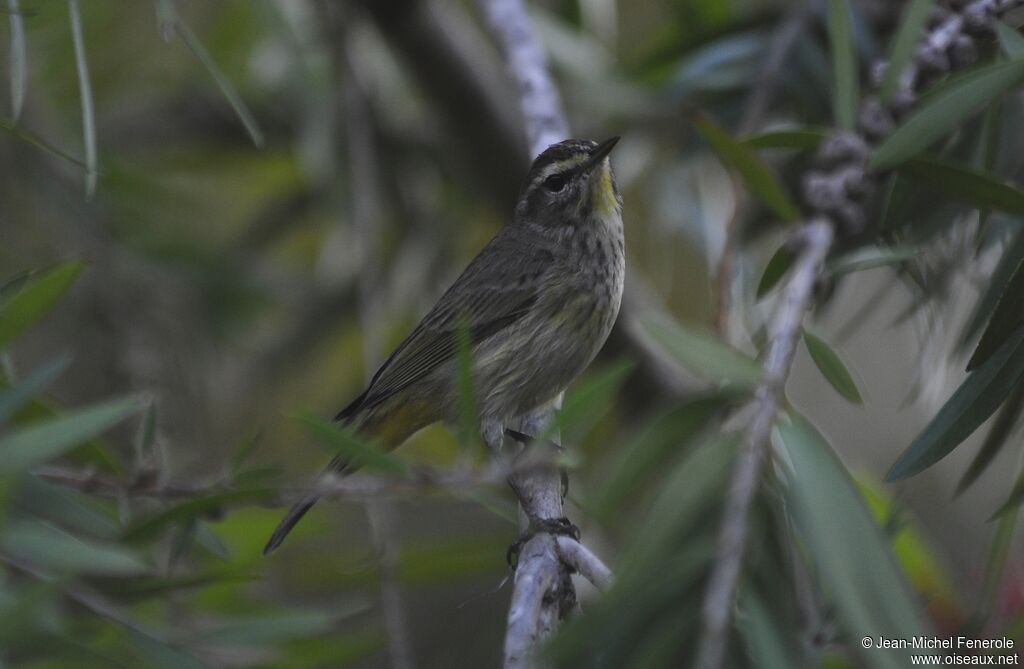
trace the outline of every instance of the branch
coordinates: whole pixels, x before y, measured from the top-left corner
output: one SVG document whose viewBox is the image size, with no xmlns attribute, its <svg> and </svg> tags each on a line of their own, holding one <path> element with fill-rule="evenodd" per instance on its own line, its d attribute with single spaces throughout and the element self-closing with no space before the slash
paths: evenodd
<svg viewBox="0 0 1024 669">
<path fill-rule="evenodd" d="M 803 192 L 804 205 L 811 213 L 810 221 L 792 237 L 798 254 L 771 327 L 771 335 L 763 363 L 764 377 L 754 394 L 753 415 L 745 430 L 742 448 L 731 479 L 717 545 L 714 565 L 702 607 L 702 632 L 697 655 L 697 669 L 720 669 L 724 662 L 732 613 L 749 533 L 749 511 L 760 482 L 771 433 L 784 393 L 803 319 L 813 305 L 813 291 L 822 274 L 823 262 L 837 233 L 855 234 L 863 231 L 867 218 L 866 208 L 879 177 L 866 171 L 871 147 L 892 132 L 897 118 L 909 112 L 925 84 L 957 67 L 970 65 L 976 52 L 974 38 L 993 34 L 993 21 L 1006 12 L 1024 5 L 1024 0 L 977 0 L 956 3 L 957 11 L 936 7 L 931 29 L 925 36 L 905 72 L 901 73 L 899 91 L 888 108 L 873 96 L 862 100 L 857 132 L 836 133 L 821 145 L 817 158 L 819 168 L 805 176 Z"/>
<path fill-rule="evenodd" d="M 603 592 L 608 590 L 613 582 L 613 575 L 610 569 L 595 555 L 581 543 L 570 537 L 558 536 L 556 542 L 560 558 L 590 582 L 597 588 Z"/>
</svg>

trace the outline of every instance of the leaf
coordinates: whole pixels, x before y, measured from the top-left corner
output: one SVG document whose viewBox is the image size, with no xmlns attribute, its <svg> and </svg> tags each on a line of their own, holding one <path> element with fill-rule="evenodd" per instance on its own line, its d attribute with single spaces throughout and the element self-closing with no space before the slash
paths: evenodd
<svg viewBox="0 0 1024 669">
<path fill-rule="evenodd" d="M 333 450 L 348 457 L 355 467 L 361 467 L 386 473 L 403 474 L 407 472 L 407 467 L 401 460 L 356 436 L 350 429 L 309 414 L 295 417 L 304 426 L 308 432 Z"/>
<path fill-rule="evenodd" d="M 220 510 L 229 503 L 250 502 L 265 499 L 274 492 L 265 488 L 252 488 L 213 493 L 202 497 L 197 497 L 171 506 L 151 516 L 138 520 L 125 530 L 121 539 L 127 542 L 139 542 L 148 540 L 156 536 L 168 526 L 190 522 L 207 513 Z"/>
<path fill-rule="evenodd" d="M 959 482 L 955 494 L 959 495 L 964 491 L 985 471 L 994 458 L 1005 444 L 1017 423 L 1024 409 L 1024 384 L 1018 384 L 1004 404 L 995 419 L 975 457 Z"/>
<path fill-rule="evenodd" d="M 861 395 L 849 371 L 837 353 L 822 339 L 804 330 L 803 338 L 812 359 L 825 378 L 840 395 L 851 402 L 857 404 L 864 404 Z"/>
<path fill-rule="evenodd" d="M 42 138 L 15 124 L 0 118 L 0 130 L 3 130 L 24 141 L 50 154 L 75 165 L 85 170 L 88 169 L 85 162 L 54 146 Z"/>
<path fill-rule="evenodd" d="M 1003 401 L 1024 372 L 1024 326 L 1020 326 L 984 364 L 971 373 L 920 434 L 902 454 L 890 470 L 886 478 L 889 482 L 906 478 L 922 471 L 947 455 L 985 421 Z"/>
<path fill-rule="evenodd" d="M 930 158 L 919 158 L 903 163 L 899 169 L 900 173 L 932 186 L 941 194 L 959 199 L 979 208 L 990 208 L 1012 214 L 1020 215 L 1024 214 L 1024 192 L 1009 184 L 1000 181 L 993 175 Z"/>
<path fill-rule="evenodd" d="M 675 453 L 692 441 L 729 403 L 729 397 L 718 394 L 696 399 L 669 410 L 648 423 L 622 450 L 608 477 L 600 487 L 600 492 L 594 495 L 593 505 L 595 517 L 610 519 L 630 494 L 635 492 L 651 477 L 659 473 Z"/>
<path fill-rule="evenodd" d="M 456 333 L 457 343 L 456 357 L 457 365 L 460 418 L 460 429 L 459 438 L 460 446 L 467 451 L 478 442 L 480 431 L 477 397 L 472 373 L 471 338 L 469 326 L 465 319 L 461 319 Z"/>
<path fill-rule="evenodd" d="M 873 170 L 887 169 L 912 158 L 950 132 L 963 120 L 990 103 L 996 98 L 1020 84 L 1024 77 L 1024 58 L 982 66 L 960 76 L 953 77 L 938 85 L 927 94 L 916 111 L 887 138 L 875 151 L 869 163 L 869 168 Z"/>
<path fill-rule="evenodd" d="M 44 365 L 36 369 L 17 386 L 0 390 L 0 425 L 2 425 L 29 400 L 38 394 L 64 371 L 70 363 L 71 357 L 65 354 L 57 357 Z"/>
<path fill-rule="evenodd" d="M 314 611 L 288 610 L 278 610 L 237 619 L 202 634 L 205 641 L 220 644 L 249 647 L 276 644 L 294 639 L 315 636 L 319 637 L 331 631 L 339 619 L 355 615 L 369 608 L 364 602 L 357 602 L 347 606 L 343 604 L 337 607 L 341 610 L 329 613 Z"/>
<path fill-rule="evenodd" d="M 1013 511 L 1024 502 L 1024 472 L 1020 472 L 1008 499 L 989 519 L 990 521 L 1001 517 L 1008 513 Z"/>
<path fill-rule="evenodd" d="M 858 640 L 865 637 L 911 638 L 929 631 L 922 613 L 879 528 L 846 470 L 822 436 L 805 420 L 795 415 L 782 418 L 777 427 L 777 437 L 792 473 L 787 479 L 786 496 L 792 509 L 797 530 L 805 542 L 807 553 L 820 573 L 824 590 L 830 593 L 830 600 L 847 635 Z M 876 669 L 901 669 L 908 666 L 904 652 L 873 649 L 861 649 L 866 664 Z"/>
<path fill-rule="evenodd" d="M 787 641 L 789 635 L 780 628 L 778 622 L 774 618 L 773 611 L 762 598 L 747 589 L 738 608 L 737 624 L 748 647 L 749 656 L 756 659 L 755 666 L 759 669 L 792 669 L 802 665 Z"/>
<path fill-rule="evenodd" d="M 148 570 L 145 560 L 136 552 L 112 543 L 86 541 L 51 525 L 38 522 L 21 522 L 7 528 L 2 539 L 4 549 L 25 560 L 44 568 L 64 573 L 77 573 L 107 576 L 124 576 L 140 574 Z"/>
<path fill-rule="evenodd" d="M 826 263 L 826 271 L 833 276 L 837 276 L 882 267 L 899 264 L 917 257 L 922 254 L 920 249 L 899 247 L 883 248 L 871 246 L 856 249 Z"/>
<path fill-rule="evenodd" d="M 0 303 L 0 349 L 47 313 L 73 284 L 85 266 L 81 262 L 73 261 L 58 266 L 31 280 L 18 292 Z"/>
<path fill-rule="evenodd" d="M 899 88 L 900 79 L 912 57 L 916 46 L 921 38 L 923 29 L 935 0 L 912 0 L 905 9 L 898 31 L 893 43 L 879 95 L 881 102 L 887 104 L 892 101 L 894 95 Z"/>
<path fill-rule="evenodd" d="M 87 199 L 92 197 L 95 191 L 98 172 L 98 164 L 94 105 L 92 91 L 86 57 L 84 36 L 78 0 L 68 0 L 68 6 L 79 85 L 79 91 L 81 102 L 83 134 L 85 150 L 86 176 L 86 195 Z"/>
<path fill-rule="evenodd" d="M 1024 230 L 1018 229 L 1013 234 L 1013 239 L 1006 247 L 988 281 L 980 298 L 976 301 L 976 306 L 959 339 L 958 350 L 966 347 L 990 320 L 999 302 L 1024 259 Z"/>
<path fill-rule="evenodd" d="M 996 21 L 995 26 L 1000 47 L 1006 56 L 1011 59 L 1017 59 L 1024 58 L 1024 38 L 1018 30 L 1001 21 Z"/>
<path fill-rule="evenodd" d="M 827 131 L 817 128 L 798 128 L 785 130 L 769 131 L 744 138 L 740 141 L 749 147 L 759 149 L 784 149 L 815 150 L 828 135 Z"/>
<path fill-rule="evenodd" d="M 555 430 L 546 435 L 546 439 L 561 431 L 562 439 L 571 444 L 579 443 L 582 439 L 593 427 L 596 422 L 607 413 L 613 402 L 615 395 L 635 365 L 630 362 L 618 362 L 594 375 L 568 395 L 562 407 L 557 411 L 554 426 Z"/>
<path fill-rule="evenodd" d="M 140 410 L 140 403 L 135 399 L 121 399 L 100 404 L 41 423 L 31 425 L 0 439 L 0 474 L 13 473 L 29 469 L 65 454 L 76 447 Z"/>
<path fill-rule="evenodd" d="M 776 251 L 770 259 L 762 275 L 756 290 L 756 297 L 759 299 L 772 290 L 791 268 L 795 260 L 795 256 L 787 244 L 783 243 Z"/>
<path fill-rule="evenodd" d="M 8 0 L 10 31 L 10 81 L 12 112 L 12 118 L 16 121 L 20 118 L 27 84 L 27 62 L 25 33 L 22 13 L 19 7 L 19 0 Z"/>
<path fill-rule="evenodd" d="M 197 658 L 173 646 L 166 641 L 153 634 L 148 633 L 140 629 L 131 627 L 124 627 L 133 649 L 138 656 L 152 665 L 161 669 L 203 669 L 207 666 Z"/>
<path fill-rule="evenodd" d="M 265 141 L 263 133 L 251 111 L 226 75 L 217 64 L 193 31 L 179 19 L 175 19 L 174 26 L 178 34 L 186 45 L 209 72 L 247 131 L 254 145 L 259 148 L 264 147 Z"/>
<path fill-rule="evenodd" d="M 967 370 L 971 371 L 984 364 L 994 353 L 1024 322 L 1024 258 L 1022 258 L 1007 284 L 994 309 L 986 327 L 967 365 Z"/>
<path fill-rule="evenodd" d="M 763 374 L 762 368 L 756 361 L 719 340 L 711 334 L 686 328 L 665 316 L 642 319 L 641 328 L 658 343 L 667 354 L 695 373 L 713 381 L 745 387 L 755 386 L 762 380 Z"/>
<path fill-rule="evenodd" d="M 857 52 L 853 32 L 851 12 L 846 0 L 829 0 L 828 25 L 831 52 L 834 88 L 833 95 L 833 113 L 836 123 L 841 129 L 848 130 L 855 129 L 859 94 L 859 73 Z"/>
<path fill-rule="evenodd" d="M 799 212 L 772 171 L 751 148 L 731 137 L 728 132 L 708 116 L 701 114 L 694 114 L 690 120 L 712 146 L 721 159 L 737 171 L 754 194 L 771 210 L 784 221 L 792 222 L 798 219 Z"/>
</svg>

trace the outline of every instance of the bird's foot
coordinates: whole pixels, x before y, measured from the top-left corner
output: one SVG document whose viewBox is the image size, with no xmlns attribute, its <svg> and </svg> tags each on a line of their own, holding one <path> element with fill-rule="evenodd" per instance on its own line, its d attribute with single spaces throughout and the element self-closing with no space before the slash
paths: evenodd
<svg viewBox="0 0 1024 669">
<path fill-rule="evenodd" d="M 566 536 L 579 541 L 580 537 L 580 529 L 566 517 L 550 519 L 531 519 L 530 525 L 507 550 L 506 557 L 508 564 L 514 571 L 517 566 L 520 552 L 525 544 L 536 535 L 545 533 L 556 536 Z"/>
</svg>

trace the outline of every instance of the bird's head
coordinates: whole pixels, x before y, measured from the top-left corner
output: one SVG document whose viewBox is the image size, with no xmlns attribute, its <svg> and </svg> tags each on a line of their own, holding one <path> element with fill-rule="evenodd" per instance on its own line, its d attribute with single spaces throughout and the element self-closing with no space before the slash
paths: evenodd
<svg viewBox="0 0 1024 669">
<path fill-rule="evenodd" d="M 535 159 L 528 173 L 517 204 L 516 217 L 518 221 L 528 221 L 546 226 L 582 225 L 596 217 L 618 215 L 620 203 L 608 156 L 620 137 L 614 137 L 599 143 L 589 140 L 567 140 L 551 145 Z"/>
</svg>

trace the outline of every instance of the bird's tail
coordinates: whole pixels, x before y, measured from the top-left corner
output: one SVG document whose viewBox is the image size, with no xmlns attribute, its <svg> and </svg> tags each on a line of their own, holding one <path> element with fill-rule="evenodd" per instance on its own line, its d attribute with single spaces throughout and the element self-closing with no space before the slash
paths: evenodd
<svg viewBox="0 0 1024 669">
<path fill-rule="evenodd" d="M 284 540 L 293 528 L 319 499 L 319 494 L 314 493 L 307 496 L 300 501 L 294 504 L 279 523 L 265 546 L 263 550 L 263 555 L 267 555 L 278 547 Z"/>
</svg>

